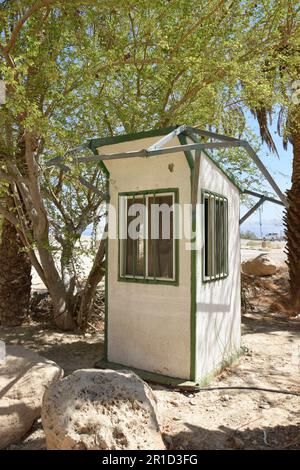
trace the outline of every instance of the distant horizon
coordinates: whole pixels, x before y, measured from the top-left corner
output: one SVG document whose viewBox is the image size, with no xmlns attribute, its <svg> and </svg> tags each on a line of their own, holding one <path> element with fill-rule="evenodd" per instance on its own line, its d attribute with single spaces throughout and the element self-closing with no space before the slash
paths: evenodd
<svg viewBox="0 0 300 470">
<path fill-rule="evenodd" d="M 260 225 L 259 220 L 255 220 L 247 222 L 241 225 L 241 232 L 245 232 L 249 231 L 255 233 L 255 235 L 260 236 L 261 236 L 261 232 L 263 237 L 264 236 L 270 233 L 277 233 L 281 236 L 285 235 L 284 234 L 284 227 L 281 219 L 276 219 L 262 220 L 262 226 L 260 229 Z"/>
</svg>

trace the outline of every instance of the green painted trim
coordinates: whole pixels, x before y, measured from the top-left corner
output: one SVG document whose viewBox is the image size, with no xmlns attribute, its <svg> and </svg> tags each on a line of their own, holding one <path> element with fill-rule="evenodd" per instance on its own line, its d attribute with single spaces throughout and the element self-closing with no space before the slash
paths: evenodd
<svg viewBox="0 0 300 470">
<path fill-rule="evenodd" d="M 107 359 L 108 355 L 108 261 L 109 243 L 108 234 L 105 243 L 105 307 L 104 330 L 104 358 Z M 110 200 L 110 174 L 104 162 L 100 161 L 97 163 L 102 170 L 106 178 L 106 192 L 107 194 L 106 201 L 107 204 Z M 99 155 L 96 149 L 89 145 L 89 147 L 95 155 Z M 107 234 L 108 232 L 108 215 L 107 217 Z"/>
<path fill-rule="evenodd" d="M 100 161 L 96 163 L 98 164 L 105 175 L 108 180 L 110 177 L 109 171 L 108 171 L 107 167 L 104 162 L 100 160 Z M 92 151 L 94 155 L 98 155 L 98 154 L 97 150 L 89 145 L 89 147 Z"/>
<path fill-rule="evenodd" d="M 200 380 L 199 379 L 198 386 L 200 387 L 204 387 L 208 385 L 215 377 L 219 375 L 222 371 L 230 366 L 242 356 L 245 355 L 245 348 L 241 347 L 234 353 L 232 353 L 227 356 L 227 358 L 223 359 L 213 370 L 213 371 L 209 373 Z"/>
<path fill-rule="evenodd" d="M 157 194 L 175 192 L 173 193 L 177 192 L 178 194 L 178 188 L 167 188 L 157 189 L 158 188 L 151 190 L 146 190 L 132 191 L 122 192 L 118 193 L 119 196 L 123 196 L 142 195 Z"/>
<path fill-rule="evenodd" d="M 156 279 L 144 278 L 136 278 L 138 277 L 132 278 L 124 278 L 120 276 L 118 278 L 119 283 L 120 282 L 132 283 L 149 284 L 156 284 L 163 285 L 178 286 L 179 284 L 180 283 L 176 280 L 171 280 L 155 278 Z"/>
<path fill-rule="evenodd" d="M 99 161 L 98 163 L 106 177 L 109 178 L 110 176 L 110 174 L 104 162 L 103 161 Z"/>
<path fill-rule="evenodd" d="M 144 238 L 143 242 L 144 258 L 143 269 L 146 274 L 147 261 L 146 252 L 147 252 L 146 233 L 146 223 L 144 226 Z M 147 200 L 145 195 L 143 195 L 143 203 L 146 208 L 146 206 Z"/>
<path fill-rule="evenodd" d="M 201 260 L 202 258 L 202 283 L 205 284 L 215 282 L 226 279 L 229 275 L 228 254 L 229 249 L 228 248 L 228 232 L 229 228 L 228 219 L 228 198 L 225 196 L 210 190 L 202 189 L 201 192 L 201 201 L 203 205 L 204 201 L 205 195 L 211 195 L 215 197 L 218 197 L 226 201 L 226 242 L 225 261 L 225 265 L 227 269 L 227 273 L 226 274 L 222 276 L 216 277 L 211 276 L 211 278 L 209 279 L 205 278 L 204 267 L 204 257 L 205 243 L 203 243 Z M 203 223 L 204 225 L 204 220 Z"/>
<path fill-rule="evenodd" d="M 194 382 L 196 379 L 196 311 L 197 307 L 196 304 L 196 290 L 197 286 L 196 265 L 197 259 L 196 254 L 196 250 L 192 249 L 191 252 L 191 257 L 190 264 L 191 262 L 190 273 L 191 279 L 190 281 L 191 285 L 190 292 L 191 296 L 190 303 L 191 301 L 190 310 L 190 380 Z M 192 204 L 193 197 L 192 193 L 193 189 L 194 169 L 195 167 L 194 163 L 194 159 L 191 151 L 184 151 L 185 156 L 190 169 L 190 184 L 191 188 L 190 195 L 191 200 L 190 201 Z M 192 216 L 191 231 L 191 235 L 196 232 L 196 215 L 193 210 Z M 186 135 L 182 134 L 178 136 L 178 137 L 181 144 L 183 145 L 187 143 L 187 139 Z M 196 240 L 191 238 L 191 243 Z"/>
<path fill-rule="evenodd" d="M 117 218 L 117 238 L 118 252 L 117 256 L 118 260 L 118 281 L 120 277 L 121 263 L 121 256 L 120 251 L 121 253 L 121 249 L 120 244 L 121 246 L 120 239 L 120 212 L 119 195 L 118 197 L 118 201 Z M 122 271 L 124 267 L 122 265 Z M 127 256 L 127 253 L 126 254 Z"/>
<path fill-rule="evenodd" d="M 144 380 L 149 382 L 156 383 L 173 386 L 177 388 L 184 387 L 192 386 L 197 384 L 193 384 L 189 381 L 183 379 L 171 377 L 166 375 L 155 373 L 131 367 L 117 363 L 111 362 L 104 359 L 100 359 L 100 360 L 96 362 L 95 367 L 101 369 L 124 370 L 129 370 L 133 372 L 137 375 Z"/>
<path fill-rule="evenodd" d="M 105 243 L 105 307 L 104 330 L 104 358 L 107 359 L 108 355 L 108 261 L 109 243 L 108 234 Z M 110 174 L 106 166 L 103 161 L 99 161 L 98 164 L 102 170 L 106 178 L 106 192 L 107 194 L 106 203 L 109 203 L 110 199 Z M 90 146 L 89 147 L 93 152 L 94 154 L 98 155 L 97 151 Z M 107 218 L 107 234 L 108 232 L 108 216 Z"/>
<path fill-rule="evenodd" d="M 226 279 L 229 275 L 227 273 L 226 275 L 218 277 L 218 278 L 207 279 L 203 279 L 202 277 L 202 280 L 203 284 L 211 283 Z"/>
<path fill-rule="evenodd" d="M 92 150 L 94 154 L 98 155 L 97 148 L 102 147 L 100 146 L 110 145 L 137 140 L 149 137 L 153 137 L 158 136 L 165 135 L 171 132 L 180 126 L 170 126 L 165 128 L 155 129 L 135 133 L 125 134 L 107 137 L 91 139 L 88 143 L 88 147 Z M 202 150 L 205 155 L 209 158 L 240 192 L 244 192 L 243 188 L 231 172 L 223 168 L 221 164 L 207 150 Z M 193 156 L 191 151 L 184 151 L 185 155 L 191 170 L 192 170 L 194 165 L 194 161 Z M 184 130 L 183 133 L 178 135 L 179 142 L 183 145 L 187 143 L 187 138 Z M 189 136 L 195 143 L 199 143 L 199 140 L 195 134 L 189 135 Z"/>
<path fill-rule="evenodd" d="M 174 194 L 175 204 L 175 213 L 173 216 L 175 217 L 174 230 L 173 237 L 176 239 L 174 240 L 175 246 L 175 277 L 176 285 L 179 285 L 180 273 L 179 251 L 180 246 L 179 242 L 179 215 L 178 211 L 179 199 L 179 191 L 178 187 Z"/>
<path fill-rule="evenodd" d="M 125 134 L 108 137 L 99 138 L 91 139 L 89 142 L 89 147 L 95 152 L 97 148 L 103 146 L 116 144 L 124 142 L 132 141 L 150 137 L 165 135 L 175 130 L 178 126 L 171 126 L 166 128 L 154 129 L 135 133 Z"/>
<path fill-rule="evenodd" d="M 185 155 L 187 161 L 191 171 L 193 171 L 194 167 L 194 160 L 193 155 L 191 151 L 184 151 Z M 178 137 L 180 144 L 183 145 L 188 144 L 188 143 L 186 135 L 182 134 L 181 133 Z"/>
<path fill-rule="evenodd" d="M 136 249 L 134 241 L 132 240 L 132 263 L 133 279 L 135 280 L 136 275 L 135 273 L 136 269 L 135 256 L 135 251 Z M 133 204 L 135 204 L 135 194 L 133 194 L 132 199 Z M 118 200 L 119 202 L 119 199 Z"/>
<path fill-rule="evenodd" d="M 195 381 L 196 379 L 196 326 L 197 304 L 196 300 L 197 288 L 197 274 L 196 270 L 197 264 L 197 252 L 194 248 L 191 251 L 191 302 L 190 325 L 191 333 L 190 360 L 190 380 Z M 192 214 L 192 233 L 195 233 L 196 229 L 196 214 Z M 196 240 L 196 235 L 194 239 L 192 242 Z"/>
<path fill-rule="evenodd" d="M 190 389 L 191 391 L 195 388 L 205 387 L 218 375 L 226 368 L 236 361 L 245 354 L 245 349 L 242 347 L 234 353 L 231 354 L 225 359 L 210 373 L 205 376 L 198 382 L 184 379 L 171 377 L 166 375 L 147 371 L 140 369 L 131 367 L 117 363 L 111 362 L 103 358 L 95 363 L 95 368 L 101 369 L 124 370 L 129 370 L 133 372 L 145 381 L 175 387 L 186 391 Z"/>
<path fill-rule="evenodd" d="M 197 252 L 194 247 L 191 251 L 191 301 L 190 324 L 190 333 L 191 337 L 190 356 L 190 380 L 195 382 L 196 378 L 196 324 L 197 304 L 196 300 L 197 290 Z M 192 209 L 191 234 L 195 234 L 193 238 L 191 236 L 191 243 L 196 243 L 196 229 L 197 226 L 196 213 L 194 209 Z M 193 180 L 195 172 L 193 167 L 191 171 L 191 204 L 193 200 Z"/>
<path fill-rule="evenodd" d="M 179 271 L 180 267 L 179 262 L 179 240 L 177 236 L 176 236 L 178 228 L 178 215 L 175 211 L 175 231 L 174 235 L 175 239 L 174 241 L 175 245 L 175 278 L 171 280 L 164 279 L 135 277 L 132 278 L 128 277 L 121 276 L 120 271 L 120 265 L 121 261 L 120 252 L 120 236 L 119 229 L 120 213 L 120 209 L 119 198 L 123 196 L 150 195 L 162 194 L 167 193 L 174 193 L 174 202 L 176 205 L 175 210 L 179 201 L 179 188 L 166 188 L 156 189 L 158 188 L 151 190 L 130 191 L 118 193 L 118 282 L 126 282 L 146 284 L 155 284 L 166 285 L 179 286 Z"/>
<path fill-rule="evenodd" d="M 221 164 L 217 161 L 209 151 L 205 149 L 201 150 L 217 167 L 229 180 L 240 192 L 243 192 L 244 190 L 233 174 L 229 171 L 223 168 Z M 199 140 L 195 134 L 191 134 L 193 135 L 190 135 L 191 140 L 195 143 L 199 143 Z"/>
<path fill-rule="evenodd" d="M 157 261 L 157 240 L 155 240 L 153 244 L 153 249 L 154 267 L 154 280 L 156 283 L 156 279 Z M 153 201 L 155 205 L 156 203 L 156 195 L 154 192 L 153 197 Z"/>
<path fill-rule="evenodd" d="M 223 199 L 227 201 L 228 204 L 228 200 L 227 196 L 225 196 L 219 193 L 203 188 L 201 191 L 202 195 L 203 198 L 203 193 L 209 194 L 215 196 L 216 196 Z"/>
<path fill-rule="evenodd" d="M 102 161 L 97 162 L 97 163 L 100 167 L 107 178 L 111 177 L 110 176 L 110 174 L 104 162 Z M 90 145 L 91 143 L 90 141 L 88 147 L 89 148 L 90 148 L 94 154 L 94 155 L 98 155 L 98 154 L 97 150 Z"/>
<path fill-rule="evenodd" d="M 104 331 L 104 358 L 107 359 L 108 357 L 108 258 L 109 248 L 108 225 L 108 214 L 107 216 L 107 232 L 105 248 L 105 308 Z M 108 204 L 110 197 L 109 199 L 110 183 L 109 173 L 107 170 L 105 166 L 105 170 L 103 169 L 104 172 L 106 176 L 106 190 L 108 195 L 107 202 Z"/>
</svg>

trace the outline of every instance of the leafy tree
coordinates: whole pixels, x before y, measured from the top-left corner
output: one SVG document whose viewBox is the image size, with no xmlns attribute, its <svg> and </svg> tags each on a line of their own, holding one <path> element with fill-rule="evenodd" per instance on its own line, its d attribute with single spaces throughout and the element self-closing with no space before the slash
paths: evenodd
<svg viewBox="0 0 300 470">
<path fill-rule="evenodd" d="M 241 231 L 240 235 L 242 239 L 257 240 L 259 239 L 255 233 L 249 230 L 245 230 L 247 231 Z"/>
<path fill-rule="evenodd" d="M 77 310 L 80 325 L 86 324 L 96 285 L 103 275 L 104 243 L 101 243 L 80 299 L 76 291 L 80 286 L 74 261 L 81 233 L 92 222 L 97 220 L 105 191 L 100 168 L 71 165 L 71 172 L 61 172 L 62 168 L 47 168 L 44 163 L 54 155 L 65 155 L 66 165 L 72 158 L 70 148 L 83 143 L 88 135 L 110 135 L 183 122 L 227 128 L 233 136 L 241 131 L 241 125 L 236 125 L 240 114 L 225 110 L 225 99 L 234 100 L 239 94 L 239 83 L 246 84 L 249 90 L 258 90 L 267 97 L 270 92 L 268 77 L 263 77 L 262 84 L 258 86 L 257 64 L 263 51 L 267 52 L 279 35 L 275 26 L 266 33 L 266 21 L 275 22 L 276 14 L 269 7 L 273 2 L 236 1 L 226 2 L 219 0 L 190 2 L 186 0 L 140 2 L 114 1 L 93 1 L 25 0 L 21 2 L 3 2 L 0 11 L 0 73 L 6 84 L 8 101 L 1 108 L 0 122 L 1 196 L 0 213 L 16 232 L 30 260 L 48 289 L 54 306 L 54 320 L 63 329 L 74 328 Z M 1 263 L 8 262 L 4 248 L 0 251 Z M 239 155 L 231 166 L 237 168 L 244 157 Z M 88 184 L 84 187 L 77 179 L 83 175 Z M 91 184 L 99 187 L 97 192 L 90 191 Z M 4 309 L 11 305 L 3 302 Z"/>
<path fill-rule="evenodd" d="M 57 325 L 63 328 L 72 328 L 74 324 L 74 278 L 67 282 L 65 276 L 69 260 L 66 254 L 70 242 L 61 233 L 62 247 L 62 276 L 57 268 L 52 238 L 55 228 L 55 220 L 51 227 L 44 196 L 55 206 L 65 221 L 65 234 L 73 223 L 73 239 L 92 219 L 95 212 L 95 195 L 91 196 L 88 190 L 81 194 L 81 206 L 83 214 L 81 218 L 73 218 L 74 210 L 70 217 L 60 200 L 67 194 L 60 191 L 60 178 L 54 190 L 53 185 L 56 176 L 42 171 L 41 166 L 43 160 L 54 151 L 61 150 L 63 141 L 73 141 L 68 138 L 71 133 L 75 141 L 74 122 L 79 122 L 85 90 L 94 86 L 94 76 L 89 71 L 91 55 L 85 56 L 84 49 L 91 37 L 85 19 L 75 2 L 59 2 L 46 0 L 33 2 L 27 1 L 2 4 L 0 18 L 2 43 L 0 49 L 3 59 L 0 66 L 1 74 L 6 84 L 7 100 L 1 109 L 1 168 L 3 203 L 0 207 L 0 212 L 5 218 L 0 256 L 3 269 L 7 266 L 1 290 L 2 322 L 7 320 L 3 312 L 10 311 L 16 314 L 11 305 L 19 303 L 19 317 L 28 301 L 28 282 L 24 284 L 24 277 L 28 276 L 28 257 L 49 290 L 54 308 L 54 317 Z M 91 182 L 99 177 L 93 169 L 91 173 Z M 20 272 L 11 273 L 17 264 Z M 98 204 L 104 199 L 99 191 Z M 15 298 L 14 292 L 24 293 Z M 52 186 L 45 184 L 52 178 Z M 11 286 L 19 284 L 19 291 Z M 99 263 L 98 272 L 104 269 Z M 100 2 L 105 6 L 109 2 Z"/>
</svg>

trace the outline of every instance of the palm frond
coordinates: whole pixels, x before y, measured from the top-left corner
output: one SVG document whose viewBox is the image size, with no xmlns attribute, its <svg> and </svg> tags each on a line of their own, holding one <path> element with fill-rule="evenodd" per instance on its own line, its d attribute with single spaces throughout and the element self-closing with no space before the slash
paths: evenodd
<svg viewBox="0 0 300 470">
<path fill-rule="evenodd" d="M 279 154 L 275 143 L 269 129 L 269 124 L 270 120 L 271 110 L 270 110 L 263 107 L 261 108 L 257 108 L 251 109 L 251 112 L 255 118 L 256 118 L 259 125 L 260 130 L 260 134 L 263 142 L 265 142 L 270 150 L 270 151 L 274 152 L 277 156 L 279 159 Z"/>
</svg>

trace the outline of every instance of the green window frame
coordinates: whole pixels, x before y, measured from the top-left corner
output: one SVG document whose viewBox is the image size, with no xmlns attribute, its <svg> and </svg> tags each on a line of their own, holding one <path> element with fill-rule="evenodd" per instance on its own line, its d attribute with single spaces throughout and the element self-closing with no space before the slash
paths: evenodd
<svg viewBox="0 0 300 470">
<path fill-rule="evenodd" d="M 228 200 L 225 196 L 206 190 L 202 190 L 203 218 L 203 239 L 202 262 L 203 282 L 208 282 L 215 281 L 226 278 L 229 274 L 228 259 Z"/>
<path fill-rule="evenodd" d="M 178 188 L 160 188 L 162 189 L 144 190 L 140 191 L 122 192 L 118 193 L 118 279 L 119 281 L 140 283 L 178 285 L 179 273 L 179 264 L 178 259 L 179 255 L 178 222 L 177 205 L 179 201 L 179 193 Z M 159 276 L 157 267 L 158 251 L 158 244 L 162 240 L 152 239 L 149 235 L 149 229 L 151 222 L 150 210 L 152 200 L 154 204 L 163 196 L 171 196 L 173 209 L 172 212 L 172 223 L 170 229 L 172 232 L 172 277 L 165 276 Z M 148 210 L 148 216 L 145 221 L 144 226 L 141 230 L 143 238 L 135 240 L 131 240 L 127 238 L 128 232 L 128 208 L 130 204 L 137 202 L 147 206 Z M 130 268 L 128 270 L 128 256 L 126 252 L 129 246 L 131 251 Z M 140 261 L 138 253 L 143 253 Z"/>
</svg>

